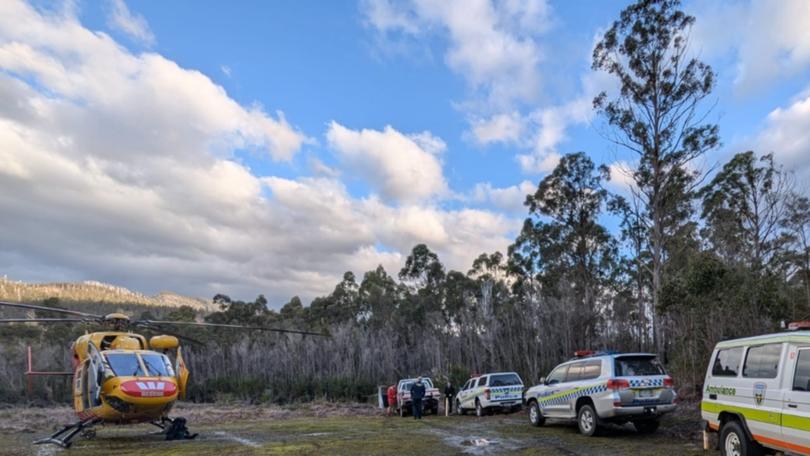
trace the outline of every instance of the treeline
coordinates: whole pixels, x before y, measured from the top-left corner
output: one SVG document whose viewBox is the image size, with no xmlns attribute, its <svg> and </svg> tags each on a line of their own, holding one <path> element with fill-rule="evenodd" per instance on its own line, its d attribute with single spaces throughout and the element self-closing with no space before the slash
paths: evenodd
<svg viewBox="0 0 810 456">
<path fill-rule="evenodd" d="M 192 336 L 208 343 L 204 346 L 187 345 L 192 381 L 189 399 L 203 401 L 230 399 L 282 402 L 318 398 L 361 398 L 373 393 L 375 386 L 418 374 L 451 379 L 458 385 L 472 372 L 515 370 L 530 384 L 578 349 L 649 351 L 660 354 L 684 396 L 698 393 L 713 344 L 722 339 L 777 330 L 781 321 L 808 318 L 810 306 L 810 201 L 770 153 L 741 152 L 717 168 L 700 170 L 698 163 L 721 144 L 717 126 L 705 121 L 715 78 L 712 68 L 689 55 L 688 36 L 695 19 L 683 13 L 677 0 L 642 1 L 627 7 L 594 49 L 593 68 L 614 75 L 620 86 L 616 94 L 601 94 L 593 101 L 608 142 L 633 154 L 626 166 L 598 166 L 584 153 L 567 154 L 526 199 L 527 217 L 517 238 L 505 252 L 482 253 L 467 271 L 448 270 L 426 244 L 414 246 L 402 269 L 394 274 L 380 267 L 357 276 L 348 271 L 330 294 L 316 299 L 307 306 L 294 297 L 277 311 L 269 309 L 263 296 L 249 303 L 219 295 L 213 299 L 220 310 L 205 316 L 205 321 L 328 331 L 330 338 L 233 331 L 196 331 Z M 192 309 L 175 309 L 173 318 L 192 319 L 197 316 Z M 0 395 L 7 377 L 0 357 Z M 627 185 L 607 185 L 619 175 Z M 52 342 L 41 334 L 28 336 Z"/>
</svg>

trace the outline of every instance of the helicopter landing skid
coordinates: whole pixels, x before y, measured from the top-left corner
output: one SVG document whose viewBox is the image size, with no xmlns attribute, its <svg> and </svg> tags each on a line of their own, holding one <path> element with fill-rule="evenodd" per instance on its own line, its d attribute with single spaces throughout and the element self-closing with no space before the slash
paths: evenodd
<svg viewBox="0 0 810 456">
<path fill-rule="evenodd" d="M 90 418 L 64 427 L 47 438 L 40 439 L 35 441 L 34 444 L 53 444 L 58 445 L 64 448 L 69 448 L 72 443 L 72 439 L 75 438 L 80 432 L 84 437 L 88 437 L 94 434 L 94 432 L 91 428 L 103 420 L 96 418 Z"/>
<path fill-rule="evenodd" d="M 186 425 L 187 420 L 183 417 L 179 417 L 172 419 L 165 417 L 158 421 L 154 421 L 150 423 L 163 430 L 159 433 L 164 433 L 166 436 L 166 440 L 183 440 L 187 439 L 190 440 L 195 438 L 199 435 L 197 433 L 191 434 Z"/>
</svg>

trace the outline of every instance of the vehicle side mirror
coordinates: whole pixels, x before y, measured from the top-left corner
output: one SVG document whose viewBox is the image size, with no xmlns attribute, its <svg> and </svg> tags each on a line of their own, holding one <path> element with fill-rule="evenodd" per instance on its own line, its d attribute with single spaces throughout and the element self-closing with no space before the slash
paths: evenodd
<svg viewBox="0 0 810 456">
<path fill-rule="evenodd" d="M 540 384 L 542 385 L 546 385 L 547 383 L 547 379 L 544 377 L 543 376 L 540 380 Z"/>
</svg>

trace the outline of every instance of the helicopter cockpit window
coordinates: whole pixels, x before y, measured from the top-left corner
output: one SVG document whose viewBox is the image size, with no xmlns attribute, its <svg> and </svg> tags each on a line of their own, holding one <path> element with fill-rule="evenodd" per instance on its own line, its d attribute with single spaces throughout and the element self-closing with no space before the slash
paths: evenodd
<svg viewBox="0 0 810 456">
<path fill-rule="evenodd" d="M 134 353 L 107 353 L 106 355 L 110 368 L 112 369 L 116 376 L 147 376 L 136 354 Z"/>
<path fill-rule="evenodd" d="M 149 375 L 156 376 L 174 376 L 174 372 L 172 368 L 171 363 L 166 355 L 156 354 L 142 353 L 141 357 Z"/>
</svg>

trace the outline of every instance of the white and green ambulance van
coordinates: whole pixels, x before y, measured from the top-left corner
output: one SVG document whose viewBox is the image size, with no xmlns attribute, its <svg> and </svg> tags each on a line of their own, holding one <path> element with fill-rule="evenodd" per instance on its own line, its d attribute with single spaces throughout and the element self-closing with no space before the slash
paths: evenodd
<svg viewBox="0 0 810 456">
<path fill-rule="evenodd" d="M 791 454 L 810 455 L 810 331 L 796 331 L 723 341 L 716 345 L 706 373 L 701 411 L 707 431 L 719 433 L 718 444 L 724 456 L 750 456 L 776 451 Z M 794 329 L 810 329 L 810 321 L 790 325 Z"/>
</svg>

